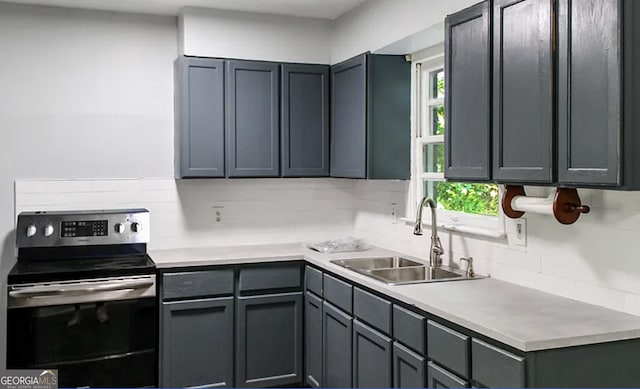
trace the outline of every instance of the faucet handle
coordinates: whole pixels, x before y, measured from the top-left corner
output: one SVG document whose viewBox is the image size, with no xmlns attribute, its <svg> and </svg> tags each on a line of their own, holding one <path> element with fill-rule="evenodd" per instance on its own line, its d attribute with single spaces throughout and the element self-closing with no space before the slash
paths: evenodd
<svg viewBox="0 0 640 389">
<path fill-rule="evenodd" d="M 471 257 L 462 257 L 461 259 L 460 257 L 460 262 L 466 261 L 468 264 L 467 268 L 466 275 L 468 278 L 472 278 L 475 277 L 475 274 L 473 266 L 473 258 Z"/>
</svg>

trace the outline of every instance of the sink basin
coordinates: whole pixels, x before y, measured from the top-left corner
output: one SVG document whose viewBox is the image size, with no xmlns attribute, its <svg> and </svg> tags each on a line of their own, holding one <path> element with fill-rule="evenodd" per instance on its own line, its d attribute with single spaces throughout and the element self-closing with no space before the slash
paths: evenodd
<svg viewBox="0 0 640 389">
<path fill-rule="evenodd" d="M 398 285 L 447 281 L 468 280 L 483 278 L 482 276 L 468 277 L 463 271 L 443 266 L 435 268 L 428 267 L 425 263 L 400 257 L 379 257 L 375 258 L 362 258 L 339 260 L 332 260 L 331 262 L 347 269 L 372 278 L 390 285 Z"/>
<path fill-rule="evenodd" d="M 383 257 L 379 258 L 363 258 L 340 260 L 335 260 L 331 262 L 350 269 L 364 270 L 387 269 L 421 266 L 425 266 L 424 263 L 415 261 L 400 257 Z"/>
<path fill-rule="evenodd" d="M 462 274 L 441 268 L 432 268 L 425 266 L 416 267 L 389 269 L 378 269 L 370 271 L 371 276 L 392 285 L 399 284 L 426 282 L 446 281 L 464 277 Z"/>
</svg>

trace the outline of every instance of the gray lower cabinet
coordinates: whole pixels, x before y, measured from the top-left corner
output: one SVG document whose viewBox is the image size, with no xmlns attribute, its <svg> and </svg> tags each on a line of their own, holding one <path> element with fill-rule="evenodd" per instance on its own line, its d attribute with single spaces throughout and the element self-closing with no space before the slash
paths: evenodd
<svg viewBox="0 0 640 389">
<path fill-rule="evenodd" d="M 393 382 L 392 369 L 392 340 L 388 337 L 379 332 L 354 319 L 353 326 L 353 387 L 362 388 L 391 387 Z"/>
<path fill-rule="evenodd" d="M 469 387 L 469 383 L 465 380 L 459 377 L 434 363 L 430 361 L 428 364 L 428 371 L 427 376 L 428 384 L 427 388 L 465 388 Z"/>
<path fill-rule="evenodd" d="M 175 157 L 176 167 L 176 177 L 182 178 L 195 177 L 224 177 L 225 173 L 224 124 L 224 61 L 215 59 L 181 57 L 176 62 L 176 98 L 177 116 Z"/>
<path fill-rule="evenodd" d="M 375 55 L 366 53 L 331 67 L 331 162 L 330 173 L 331 177 L 382 179 L 410 179 L 410 144 L 411 140 L 410 121 L 410 65 L 403 56 L 393 55 Z"/>
<path fill-rule="evenodd" d="M 312 293 L 307 291 L 305 296 L 305 378 L 307 385 L 317 388 L 323 386 L 322 377 L 323 357 L 323 335 L 322 331 L 323 323 L 323 308 L 322 299 Z"/>
<path fill-rule="evenodd" d="M 353 321 L 352 317 L 325 301 L 323 304 L 323 349 L 322 354 L 323 376 L 323 387 L 327 387 L 348 388 L 352 387 L 352 337 Z"/>
<path fill-rule="evenodd" d="M 552 37 L 554 8 L 552 0 L 494 0 L 493 7 L 493 150 L 493 177 L 497 182 L 542 183 L 552 183 L 554 179 L 554 83 L 554 43 Z"/>
<path fill-rule="evenodd" d="M 233 308 L 234 302 L 232 297 L 166 302 L 162 302 L 162 312 L 160 366 L 160 387 L 233 387 L 233 325 L 234 321 Z"/>
<path fill-rule="evenodd" d="M 471 355 L 472 377 L 474 381 L 485 387 L 490 387 L 494 388 L 503 387 L 525 387 L 526 379 L 525 358 L 514 354 L 502 349 L 477 339 L 472 339 Z"/>
<path fill-rule="evenodd" d="M 329 175 L 329 66 L 323 65 L 295 64 L 283 64 L 282 68 L 281 141 L 281 164 L 283 177 L 316 177 Z"/>
<path fill-rule="evenodd" d="M 426 358 L 412 351 L 398 342 L 393 342 L 393 387 L 398 388 L 422 388 L 426 387 Z"/>
<path fill-rule="evenodd" d="M 447 91 L 445 98 L 445 129 L 445 177 L 450 180 L 487 181 L 491 179 L 491 85 L 490 5 L 488 0 L 446 17 L 445 25 L 445 72 Z"/>
<path fill-rule="evenodd" d="M 227 177 L 276 177 L 280 175 L 279 135 L 280 131 L 279 120 L 280 86 L 279 79 L 280 65 L 276 63 L 226 60 L 226 158 Z"/>
<path fill-rule="evenodd" d="M 237 297 L 236 368 L 236 387 L 261 387 L 290 385 L 302 382 L 302 372 L 303 346 L 302 342 L 303 320 L 303 299 L 302 292 L 287 293 L 244 297 Z"/>
</svg>

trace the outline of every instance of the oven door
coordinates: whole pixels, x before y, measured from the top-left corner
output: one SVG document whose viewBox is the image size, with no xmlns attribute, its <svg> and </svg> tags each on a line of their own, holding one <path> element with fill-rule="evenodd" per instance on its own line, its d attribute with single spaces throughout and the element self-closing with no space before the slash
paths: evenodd
<svg viewBox="0 0 640 389">
<path fill-rule="evenodd" d="M 7 367 L 11 369 L 33 368 L 58 369 L 60 387 L 146 387 L 157 386 L 157 308 L 155 275 L 82 281 L 9 286 L 7 326 Z"/>
</svg>

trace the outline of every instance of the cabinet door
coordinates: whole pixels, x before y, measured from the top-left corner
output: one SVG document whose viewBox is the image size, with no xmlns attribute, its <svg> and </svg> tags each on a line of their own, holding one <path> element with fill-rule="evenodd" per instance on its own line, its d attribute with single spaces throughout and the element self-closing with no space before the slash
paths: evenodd
<svg viewBox="0 0 640 389">
<path fill-rule="evenodd" d="M 225 148 L 224 143 L 224 62 L 220 60 L 182 57 L 177 61 L 177 87 L 179 127 L 176 134 L 176 174 L 180 177 L 224 177 Z"/>
<path fill-rule="evenodd" d="M 491 84 L 491 66 L 490 17 L 489 2 L 486 1 L 447 17 L 445 31 L 445 82 L 447 90 L 445 101 L 446 120 L 445 127 L 445 177 L 454 180 L 488 181 L 491 177 L 490 161 L 491 151 Z"/>
<path fill-rule="evenodd" d="M 322 325 L 322 300 L 310 292 L 306 292 L 305 303 L 305 365 L 306 383 L 312 387 L 322 387 L 322 346 L 323 342 Z"/>
<path fill-rule="evenodd" d="M 558 81 L 558 182 L 568 184 L 588 184 L 615 186 L 621 185 L 621 102 L 621 45 L 620 0 L 559 0 L 558 39 L 559 70 Z"/>
<path fill-rule="evenodd" d="M 426 387 L 426 359 L 405 347 L 398 342 L 394 342 L 393 347 L 393 360 L 394 388 L 422 388 Z"/>
<path fill-rule="evenodd" d="M 458 377 L 454 374 L 448 371 L 432 362 L 428 362 L 428 388 L 468 388 L 470 383 Z"/>
<path fill-rule="evenodd" d="M 229 177 L 270 177 L 279 176 L 279 98 L 280 94 L 279 75 L 279 65 L 273 63 L 242 61 L 227 61 L 227 107 L 226 111 L 227 159 L 227 173 Z"/>
<path fill-rule="evenodd" d="M 302 382 L 302 292 L 296 292 L 261 296 L 243 297 L 237 297 L 237 319 L 236 340 L 237 344 L 236 363 L 236 370 L 237 376 L 236 383 L 237 387 L 262 387 L 298 384 Z"/>
<path fill-rule="evenodd" d="M 343 312 L 339 309 L 324 301 L 323 306 L 323 350 L 322 354 L 323 360 L 323 386 L 327 387 L 348 388 L 352 387 L 352 334 L 353 320 L 351 316 Z"/>
<path fill-rule="evenodd" d="M 554 128 L 553 115 L 553 72 L 554 62 L 552 32 L 553 0 L 495 0 L 493 15 L 493 136 L 494 150 L 493 178 L 499 182 L 516 183 L 553 183 Z"/>
<path fill-rule="evenodd" d="M 287 177 L 304 177 L 329 176 L 329 67 L 324 65 L 303 65 L 283 64 L 282 69 L 282 145 L 281 149 L 282 163 L 282 176 Z"/>
<path fill-rule="evenodd" d="M 332 67 L 331 74 L 331 177 L 366 178 L 366 146 L 367 136 L 366 132 L 367 126 L 366 116 L 367 56 L 361 55 Z"/>
<path fill-rule="evenodd" d="M 160 382 L 160 387 L 233 387 L 233 297 L 162 303 L 162 320 L 160 354 L 161 361 Z"/>
<path fill-rule="evenodd" d="M 354 319 L 353 332 L 353 386 L 357 388 L 392 387 L 392 340 L 386 336 Z"/>
</svg>

